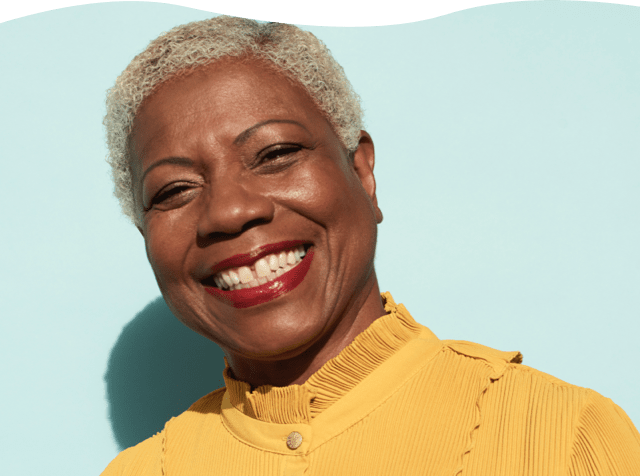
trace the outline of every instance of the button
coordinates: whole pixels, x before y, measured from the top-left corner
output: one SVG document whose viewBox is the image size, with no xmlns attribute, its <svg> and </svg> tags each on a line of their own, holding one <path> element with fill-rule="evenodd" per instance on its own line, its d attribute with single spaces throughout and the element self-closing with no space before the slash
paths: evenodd
<svg viewBox="0 0 640 476">
<path fill-rule="evenodd" d="M 295 431 L 293 431 L 288 435 L 287 440 L 287 445 L 289 449 L 294 450 L 298 448 L 302 443 L 303 438 L 301 434 Z"/>
</svg>

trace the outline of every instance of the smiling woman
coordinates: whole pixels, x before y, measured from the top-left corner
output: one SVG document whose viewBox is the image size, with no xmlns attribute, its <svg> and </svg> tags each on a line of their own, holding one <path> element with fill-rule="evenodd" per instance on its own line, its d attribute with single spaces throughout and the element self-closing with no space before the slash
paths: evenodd
<svg viewBox="0 0 640 476">
<path fill-rule="evenodd" d="M 382 218 L 375 199 L 372 144 L 368 134 L 361 132 L 357 150 L 350 156 L 328 121 L 304 90 L 255 58 L 238 61 L 221 60 L 159 87 L 140 109 L 134 121 L 132 139 L 133 181 L 142 210 L 140 228 L 159 286 L 172 311 L 187 325 L 224 348 L 235 375 L 256 385 L 302 383 L 324 362 L 338 354 L 344 345 L 384 313 L 373 269 L 376 225 Z M 295 364 L 249 377 L 248 372 L 265 366 L 258 361 L 279 361 L 295 357 Z M 314 344 L 321 346 L 307 353 Z"/>
<path fill-rule="evenodd" d="M 124 210 L 143 235 L 148 257 L 162 293 L 172 312 L 187 326 L 221 346 L 226 356 L 225 387 L 203 397 L 182 415 L 169 421 L 161 433 L 120 454 L 105 471 L 105 475 L 218 474 L 258 475 L 450 474 L 631 475 L 640 473 L 640 436 L 621 408 L 591 390 L 576 387 L 522 365 L 520 352 L 502 352 L 464 341 L 441 341 L 428 329 L 416 323 L 404 307 L 395 303 L 389 293 L 380 294 L 374 267 L 377 227 L 383 218 L 376 199 L 373 140 L 362 128 L 360 105 L 342 70 L 319 40 L 293 26 L 221 17 L 176 28 L 154 41 L 123 73 L 108 97 L 107 127 L 116 191 Z"/>
</svg>

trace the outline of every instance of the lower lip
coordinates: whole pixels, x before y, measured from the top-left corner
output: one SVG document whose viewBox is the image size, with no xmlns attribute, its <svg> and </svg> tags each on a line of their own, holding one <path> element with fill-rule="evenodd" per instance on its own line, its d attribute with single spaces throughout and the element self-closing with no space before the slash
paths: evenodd
<svg viewBox="0 0 640 476">
<path fill-rule="evenodd" d="M 254 306 L 268 302 L 281 296 L 295 289 L 304 279 L 309 269 L 314 253 L 314 249 L 312 246 L 298 265 L 278 278 L 256 287 L 230 291 L 222 290 L 216 287 L 205 286 L 205 290 L 211 295 L 236 308 L 245 308 Z"/>
</svg>

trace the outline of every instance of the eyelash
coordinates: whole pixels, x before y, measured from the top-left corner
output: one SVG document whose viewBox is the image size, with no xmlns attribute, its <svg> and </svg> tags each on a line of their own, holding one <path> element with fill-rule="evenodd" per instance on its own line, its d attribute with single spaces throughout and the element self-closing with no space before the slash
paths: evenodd
<svg viewBox="0 0 640 476">
<path fill-rule="evenodd" d="M 168 199 L 190 188 L 187 184 L 180 184 L 175 186 L 165 189 L 160 192 L 153 198 L 151 202 L 151 206 L 165 202 Z"/>
<path fill-rule="evenodd" d="M 273 160 L 281 155 L 285 155 L 299 151 L 301 148 L 301 146 L 293 144 L 287 144 L 285 145 L 279 146 L 276 148 L 271 150 L 264 155 L 263 158 L 264 159 L 271 156 L 274 157 L 267 160 Z"/>
</svg>

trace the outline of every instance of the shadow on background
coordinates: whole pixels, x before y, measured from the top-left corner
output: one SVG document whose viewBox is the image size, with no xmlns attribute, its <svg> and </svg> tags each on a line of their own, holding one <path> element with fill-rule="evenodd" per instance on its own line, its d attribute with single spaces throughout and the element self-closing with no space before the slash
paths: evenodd
<svg viewBox="0 0 640 476">
<path fill-rule="evenodd" d="M 111 425 L 117 444 L 123 449 L 134 445 L 160 431 L 167 420 L 183 412 L 199 398 L 224 385 L 222 374 L 224 368 L 223 353 L 217 345 L 187 328 L 174 317 L 161 296 L 150 303 L 130 322 L 123 329 L 111 353 L 105 378 Z"/>
</svg>

